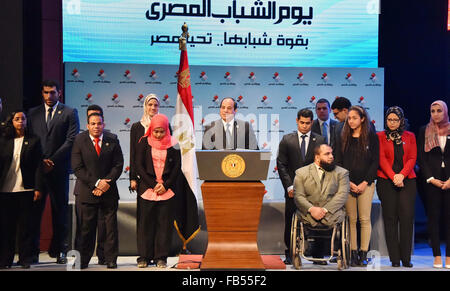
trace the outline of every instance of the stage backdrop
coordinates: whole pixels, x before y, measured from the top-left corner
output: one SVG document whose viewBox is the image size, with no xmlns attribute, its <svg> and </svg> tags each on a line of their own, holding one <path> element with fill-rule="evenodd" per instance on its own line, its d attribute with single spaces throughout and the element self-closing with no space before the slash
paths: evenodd
<svg viewBox="0 0 450 291">
<path fill-rule="evenodd" d="M 203 126 L 214 120 L 219 118 L 219 101 L 225 97 L 232 97 L 238 101 L 237 118 L 250 121 L 257 135 L 260 149 L 271 150 L 272 156 L 267 180 L 263 182 L 266 187 L 265 201 L 279 201 L 284 199 L 284 193 L 276 168 L 276 156 L 279 142 L 283 135 L 296 130 L 296 115 L 299 110 L 306 107 L 313 110 L 317 99 L 326 98 L 332 103 L 336 96 L 345 96 L 355 105 L 361 105 L 367 109 L 378 131 L 383 129 L 384 83 L 384 70 L 380 68 L 326 68 L 286 67 L 244 67 L 202 66 L 190 65 L 191 81 L 194 100 L 194 112 L 197 149 L 201 148 Z M 143 113 L 143 100 L 148 93 L 155 93 L 161 99 L 160 112 L 172 117 L 175 112 L 177 88 L 177 65 L 153 65 L 94 63 L 65 63 L 65 104 L 78 109 L 82 129 L 86 129 L 86 108 L 91 104 L 98 104 L 104 108 L 106 128 L 119 136 L 125 159 L 125 169 L 118 183 L 119 190 L 122 201 L 134 200 L 137 195 L 129 192 L 128 168 L 129 162 L 129 136 L 132 123 L 139 121 Z M 198 182 L 197 199 L 201 200 L 200 186 L 202 181 Z M 71 177 L 71 194 L 75 177 Z"/>
</svg>

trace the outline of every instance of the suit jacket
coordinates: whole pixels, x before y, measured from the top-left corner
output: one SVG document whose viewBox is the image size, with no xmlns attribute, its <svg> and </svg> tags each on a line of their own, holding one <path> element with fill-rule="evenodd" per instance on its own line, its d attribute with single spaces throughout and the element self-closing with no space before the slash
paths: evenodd
<svg viewBox="0 0 450 291">
<path fill-rule="evenodd" d="M 446 146 L 443 153 L 440 147 L 434 147 L 430 152 L 425 152 L 424 146 L 425 142 L 425 132 L 426 126 L 420 128 L 417 142 L 418 150 L 418 162 L 423 178 L 428 179 L 432 177 L 437 178 L 441 176 L 441 165 L 443 160 L 445 164 L 445 172 L 447 177 L 450 177 L 450 135 L 447 136 Z"/>
<path fill-rule="evenodd" d="M 344 206 L 346 202 L 350 188 L 349 185 L 349 174 L 347 170 L 338 166 L 332 172 L 325 172 L 323 184 L 319 179 L 316 166 L 313 162 L 312 164 L 301 168 L 296 171 L 296 175 L 294 181 L 294 200 L 300 214 L 302 220 L 308 223 L 312 226 L 316 226 L 320 223 L 324 225 L 331 226 L 343 220 L 345 216 L 345 211 Z M 327 214 L 320 222 L 315 220 L 308 211 L 311 206 L 322 207 L 328 210 Z"/>
<path fill-rule="evenodd" d="M 119 141 L 115 135 L 108 132 L 103 133 L 102 145 L 99 157 L 87 131 L 77 135 L 75 139 L 72 151 L 72 156 L 71 160 L 73 172 L 77 178 L 78 187 L 76 195 L 80 202 L 87 203 L 99 203 L 105 201 L 118 201 L 119 195 L 116 182 L 121 175 L 124 161 L 122 152 Z M 92 191 L 96 188 L 95 185 L 99 179 L 111 179 L 109 190 L 99 197 L 93 195 Z"/>
<path fill-rule="evenodd" d="M 141 195 L 149 188 L 154 188 L 157 184 L 151 151 L 152 147 L 148 144 L 147 139 L 142 139 L 140 143 L 137 145 L 136 152 L 136 171 L 140 178 L 138 189 L 138 194 Z M 164 168 L 162 176 L 164 188 L 168 190 L 170 188 L 176 195 L 177 191 L 176 186 L 178 181 L 179 175 L 182 175 L 181 170 L 181 151 L 172 147 L 167 149 L 167 154 Z"/>
<path fill-rule="evenodd" d="M 285 190 L 285 197 L 288 197 L 287 188 L 293 185 L 296 170 L 313 162 L 314 160 L 314 149 L 317 145 L 326 143 L 324 137 L 318 134 L 311 132 L 311 133 L 304 161 L 301 155 L 298 131 L 285 135 L 284 135 L 279 145 L 277 160 L 277 165 L 279 176 Z"/>
<path fill-rule="evenodd" d="M 55 169 L 52 171 L 61 171 L 65 173 L 70 172 L 70 154 L 75 137 L 79 131 L 79 122 L 77 110 L 69 107 L 61 103 L 59 103 L 51 120 L 49 130 L 47 127 L 45 119 L 46 117 L 45 107 L 43 104 L 29 110 L 28 117 L 29 127 L 34 134 L 39 136 L 42 146 L 44 159 L 51 159 L 55 164 Z"/>
<path fill-rule="evenodd" d="M 39 137 L 27 134 L 24 138 L 20 156 L 20 166 L 24 188 L 27 189 L 33 189 L 41 191 L 43 187 L 42 182 L 42 151 Z M 3 185 L 4 182 L 13 158 L 14 146 L 14 138 L 0 138 L 0 185 Z"/>
<path fill-rule="evenodd" d="M 254 132 L 252 127 L 249 122 L 244 121 L 236 119 L 234 121 L 233 135 L 234 137 L 234 145 L 233 149 L 258 149 L 258 143 Z M 213 122 L 209 125 L 205 127 L 205 131 L 203 137 L 202 149 L 211 150 L 218 150 L 226 148 L 226 135 L 222 120 L 220 119 Z"/>
<path fill-rule="evenodd" d="M 387 179 L 393 180 L 395 173 L 392 168 L 394 161 L 394 145 L 391 140 L 387 140 L 385 131 L 381 131 L 377 133 L 379 140 L 380 153 L 379 168 L 377 172 L 377 176 L 382 178 Z M 404 154 L 403 157 L 403 168 L 400 173 L 404 175 L 405 178 L 411 179 L 416 177 L 414 169 L 416 163 L 417 155 L 417 147 L 415 135 L 411 132 L 405 130 L 402 135 L 403 147 Z"/>
<path fill-rule="evenodd" d="M 330 147 L 331 146 L 334 150 L 336 143 L 337 127 L 339 123 L 339 122 L 332 119 L 330 119 L 329 128 L 330 126 L 330 135 L 328 138 Z M 315 121 L 314 119 L 312 126 L 311 131 L 317 134 L 322 135 L 322 133 L 319 121 L 317 118 Z"/>
</svg>

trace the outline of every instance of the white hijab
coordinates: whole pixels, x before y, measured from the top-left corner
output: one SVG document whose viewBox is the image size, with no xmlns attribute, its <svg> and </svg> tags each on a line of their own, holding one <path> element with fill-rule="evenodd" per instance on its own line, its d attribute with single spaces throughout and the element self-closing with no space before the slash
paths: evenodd
<svg viewBox="0 0 450 291">
<path fill-rule="evenodd" d="M 144 128 L 144 133 L 147 132 L 147 131 L 150 126 L 151 121 L 151 117 L 146 113 L 146 107 L 149 102 L 151 99 L 155 99 L 158 103 L 159 106 L 160 102 L 158 98 L 155 94 L 150 94 L 148 95 L 147 95 L 144 101 L 143 111 L 143 115 L 140 121 L 140 122 Z"/>
</svg>

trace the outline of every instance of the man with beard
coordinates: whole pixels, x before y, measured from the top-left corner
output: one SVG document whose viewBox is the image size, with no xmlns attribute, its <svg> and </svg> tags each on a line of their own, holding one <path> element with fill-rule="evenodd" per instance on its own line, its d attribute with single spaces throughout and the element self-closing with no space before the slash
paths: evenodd
<svg viewBox="0 0 450 291">
<path fill-rule="evenodd" d="M 301 219 L 304 223 L 315 227 L 326 226 L 331 227 L 343 221 L 345 217 L 345 211 L 344 207 L 349 191 L 349 174 L 347 170 L 334 164 L 333 150 L 330 146 L 323 144 L 315 147 L 314 152 L 314 162 L 307 166 L 297 169 L 294 181 L 294 201 L 299 211 Z M 313 258 L 323 258 L 323 246 L 318 243 L 314 245 Z"/>
</svg>

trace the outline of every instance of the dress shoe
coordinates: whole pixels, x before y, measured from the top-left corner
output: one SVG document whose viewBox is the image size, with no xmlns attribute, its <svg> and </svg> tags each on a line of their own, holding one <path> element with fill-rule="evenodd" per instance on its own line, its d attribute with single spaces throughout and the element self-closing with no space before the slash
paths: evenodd
<svg viewBox="0 0 450 291">
<path fill-rule="evenodd" d="M 368 265 L 367 254 L 369 252 L 365 251 L 360 251 L 359 254 L 359 264 L 357 264 L 361 267 L 366 267 Z"/>
<path fill-rule="evenodd" d="M 137 264 L 138 268 L 146 268 L 148 265 L 147 261 L 139 261 Z"/>
<path fill-rule="evenodd" d="M 98 265 L 106 265 L 107 264 L 105 260 L 106 259 L 100 259 L 99 257 L 98 261 Z"/>
<path fill-rule="evenodd" d="M 31 260 L 32 264 L 39 264 L 39 255 L 36 255 L 32 256 Z"/>
<path fill-rule="evenodd" d="M 57 260 L 56 263 L 59 264 L 67 264 L 67 258 L 65 253 L 61 253 L 57 256 Z"/>
<path fill-rule="evenodd" d="M 410 262 L 402 262 L 402 266 L 408 268 L 412 268 L 413 266 L 414 265 Z"/>
<path fill-rule="evenodd" d="M 396 267 L 394 268 L 400 267 L 400 263 L 398 262 L 392 262 L 392 267 Z"/>
<path fill-rule="evenodd" d="M 316 265 L 327 265 L 329 264 L 325 261 L 314 261 L 313 264 Z"/>
<path fill-rule="evenodd" d="M 351 253 L 351 259 L 350 266 L 353 267 L 358 267 L 359 265 L 359 258 L 358 251 L 356 250 L 352 250 Z"/>
<path fill-rule="evenodd" d="M 117 269 L 117 263 L 115 262 L 109 262 L 106 264 L 108 269 Z"/>
<path fill-rule="evenodd" d="M 159 259 L 158 261 L 157 259 L 156 266 L 158 268 L 166 268 L 167 266 L 166 260 Z"/>
<path fill-rule="evenodd" d="M 285 265 L 291 265 L 292 264 L 292 260 L 291 260 L 290 256 L 286 256 L 284 262 Z"/>
</svg>

